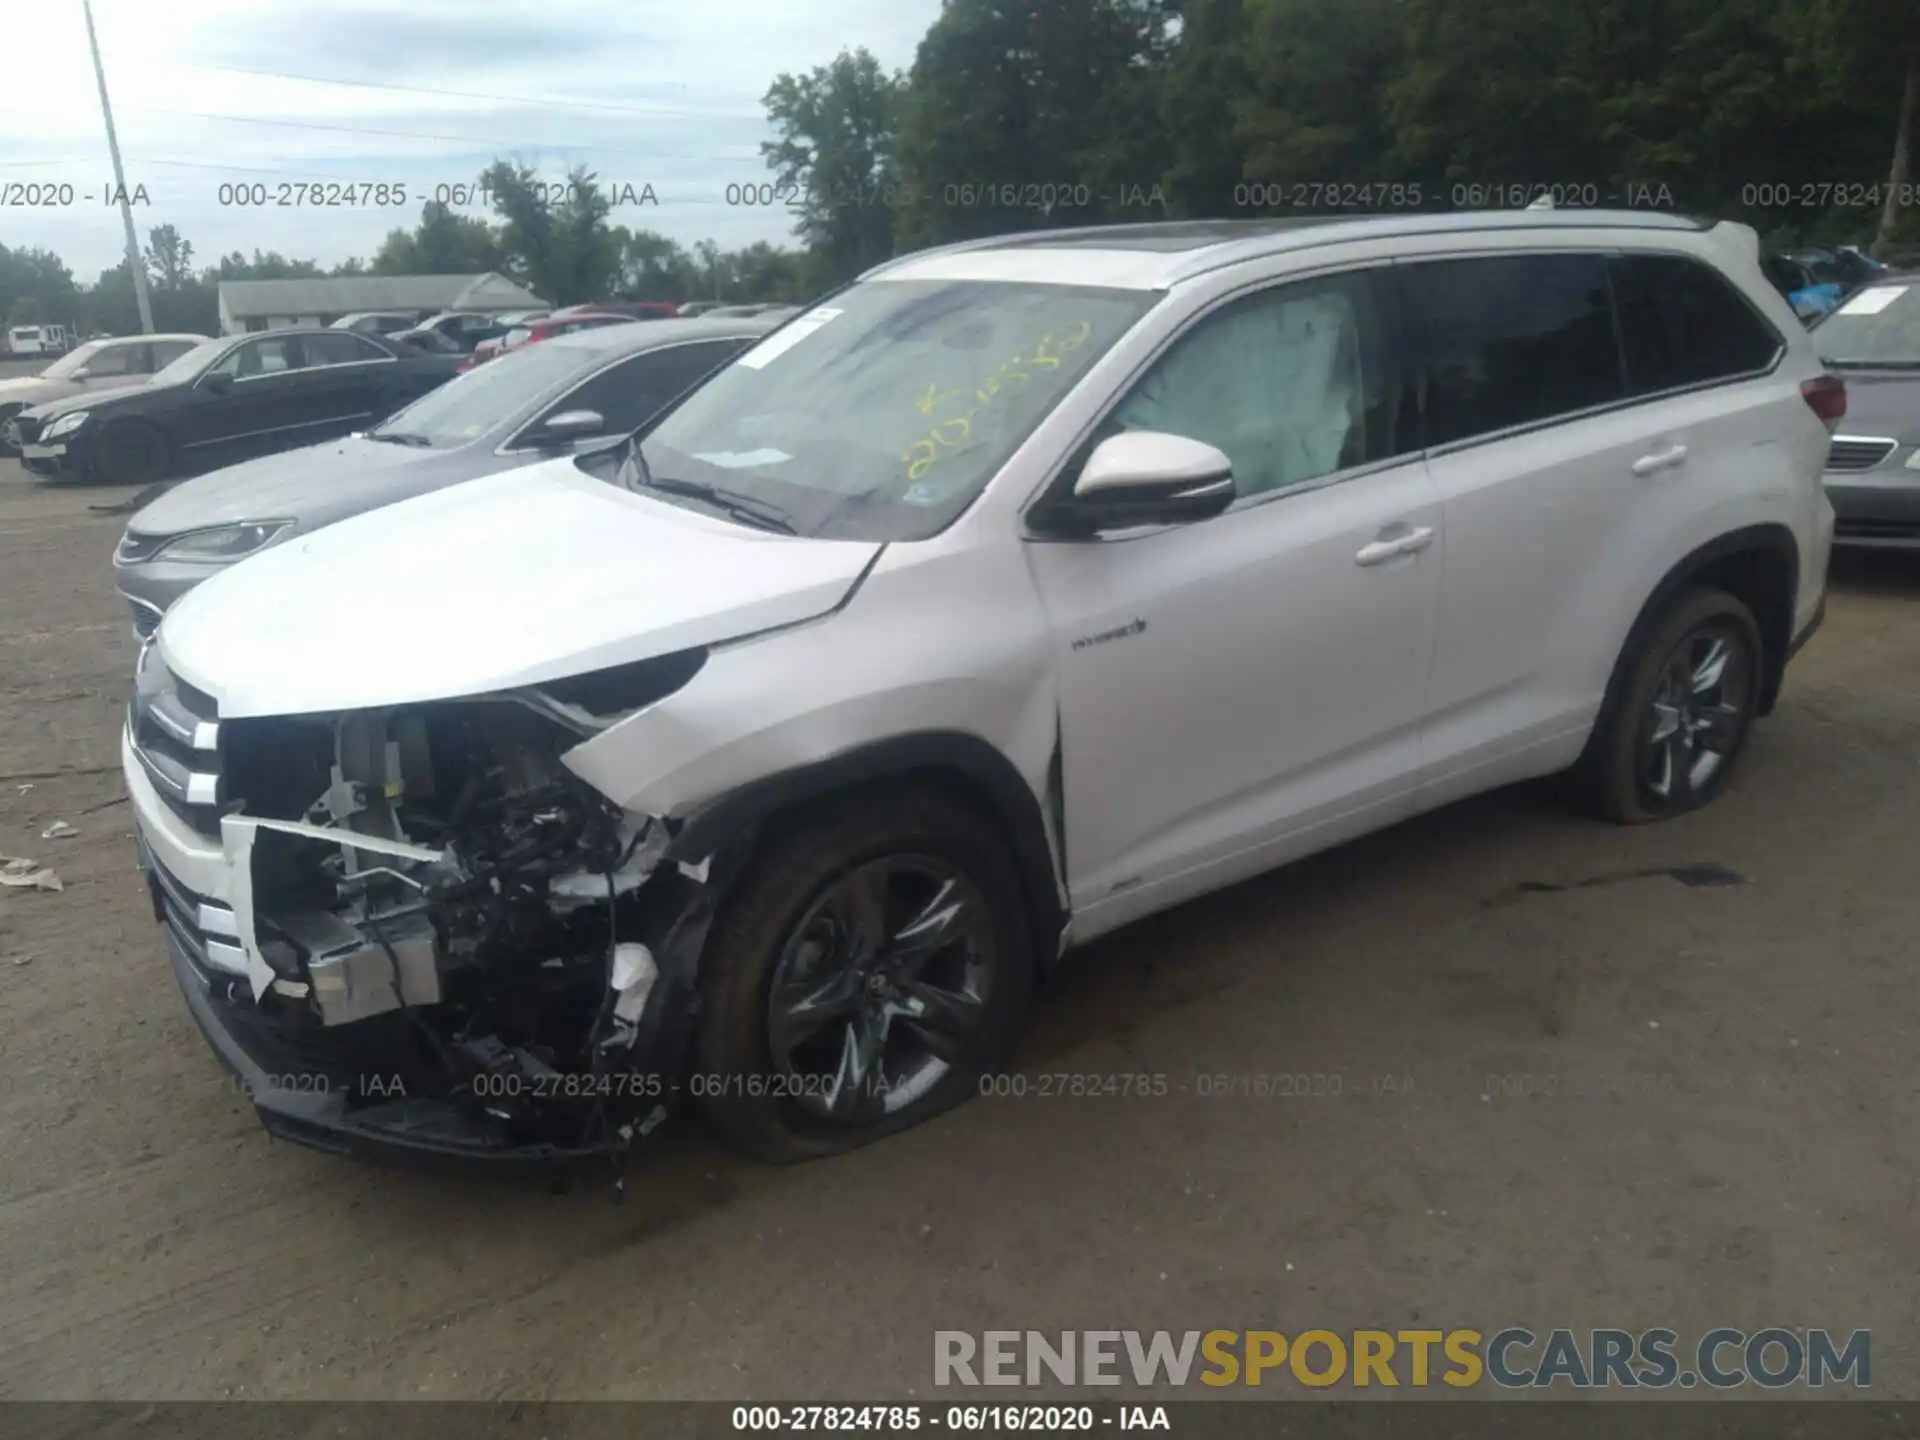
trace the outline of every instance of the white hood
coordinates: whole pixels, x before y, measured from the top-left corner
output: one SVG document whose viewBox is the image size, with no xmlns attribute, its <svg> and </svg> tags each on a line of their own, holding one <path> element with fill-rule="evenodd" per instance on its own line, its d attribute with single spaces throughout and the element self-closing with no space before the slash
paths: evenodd
<svg viewBox="0 0 1920 1440">
<path fill-rule="evenodd" d="M 814 540 L 762 532 L 595 480 L 563 458 L 449 488 L 356 517 L 266 551 L 207 580 L 174 604 L 158 632 L 162 654 L 175 674 L 216 698 L 222 717 L 326 712 L 457 697 L 523 686 L 726 640 L 820 616 L 840 604 L 881 547 L 873 542 Z"/>
</svg>

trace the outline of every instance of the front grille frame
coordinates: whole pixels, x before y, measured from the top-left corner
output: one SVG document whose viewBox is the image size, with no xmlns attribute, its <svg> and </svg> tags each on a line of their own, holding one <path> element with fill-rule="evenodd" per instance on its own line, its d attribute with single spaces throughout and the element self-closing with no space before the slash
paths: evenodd
<svg viewBox="0 0 1920 1440">
<path fill-rule="evenodd" d="M 132 752 L 163 801 L 200 834 L 216 839 L 220 834 L 219 816 L 224 800 L 220 751 L 220 728 L 215 701 L 171 674 L 151 641 L 143 648 L 136 670 L 135 692 L 127 711 L 127 730 Z"/>
</svg>

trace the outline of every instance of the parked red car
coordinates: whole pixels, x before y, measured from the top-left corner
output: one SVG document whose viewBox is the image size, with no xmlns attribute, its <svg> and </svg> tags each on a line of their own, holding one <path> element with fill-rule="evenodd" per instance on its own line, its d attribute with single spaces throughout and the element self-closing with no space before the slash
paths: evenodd
<svg viewBox="0 0 1920 1440">
<path fill-rule="evenodd" d="M 569 312 L 559 312 L 526 326 L 518 327 L 503 336 L 481 342 L 458 368 L 462 372 L 470 370 L 507 351 L 523 345 L 582 330 L 632 322 L 634 317 L 609 311 L 580 309 Z"/>
</svg>

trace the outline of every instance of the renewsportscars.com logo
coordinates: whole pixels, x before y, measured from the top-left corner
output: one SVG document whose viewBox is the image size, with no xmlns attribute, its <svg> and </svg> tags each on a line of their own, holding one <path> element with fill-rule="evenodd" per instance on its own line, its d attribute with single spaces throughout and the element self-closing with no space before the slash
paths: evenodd
<svg viewBox="0 0 1920 1440">
<path fill-rule="evenodd" d="M 1542 1336 L 1521 1326 L 1486 1335 L 1475 1330 L 1236 1331 L 935 1331 L 934 1386 L 1121 1386 L 1245 1386 L 1470 1387 L 1489 1382 L 1502 1388 L 1712 1388 L 1850 1385 L 1869 1388 L 1871 1331 L 1855 1330 L 1839 1343 L 1827 1329 L 1710 1329 L 1686 1347 L 1675 1330 L 1555 1329 Z"/>
</svg>

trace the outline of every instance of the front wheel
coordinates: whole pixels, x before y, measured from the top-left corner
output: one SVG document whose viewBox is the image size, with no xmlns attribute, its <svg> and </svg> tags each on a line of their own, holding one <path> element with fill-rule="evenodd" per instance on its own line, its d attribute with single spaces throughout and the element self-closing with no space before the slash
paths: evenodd
<svg viewBox="0 0 1920 1440">
<path fill-rule="evenodd" d="M 691 1089 L 707 1113 L 745 1150 L 767 1161 L 792 1162 L 847 1151 L 931 1117 L 971 1097 L 1013 1041 L 1030 994 L 1032 963 L 1021 885 L 1006 847 L 992 826 L 969 809 L 932 793 L 906 792 L 843 802 L 783 832 L 756 858 L 711 933 L 702 969 L 702 1010 Z"/>
<path fill-rule="evenodd" d="M 1584 764 L 1587 796 L 1603 817 L 1624 825 L 1668 819 L 1709 804 L 1726 787 L 1757 712 L 1763 672 L 1763 650 L 1758 627 L 1749 609 L 1736 598 L 1716 590 L 1697 589 L 1680 596 L 1627 659 L 1617 694 L 1609 697 Z"/>
<path fill-rule="evenodd" d="M 95 465 L 96 478 L 109 485 L 149 485 L 165 478 L 169 463 L 169 451 L 166 438 L 161 432 L 145 422 L 130 420 L 111 424 L 98 438 Z"/>
</svg>

